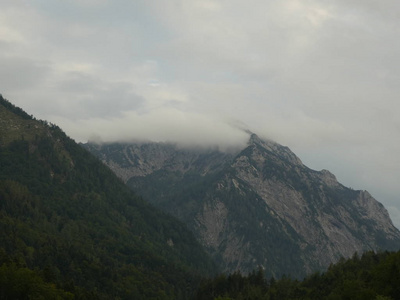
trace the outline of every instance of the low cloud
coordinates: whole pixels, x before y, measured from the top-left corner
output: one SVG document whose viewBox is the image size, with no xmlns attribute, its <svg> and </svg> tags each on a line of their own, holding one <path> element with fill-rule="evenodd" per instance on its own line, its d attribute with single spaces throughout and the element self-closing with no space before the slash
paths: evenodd
<svg viewBox="0 0 400 300">
<path fill-rule="evenodd" d="M 183 112 L 173 108 L 163 108 L 142 114 L 133 111 L 125 112 L 122 117 L 105 119 L 96 118 L 81 120 L 74 122 L 64 118 L 53 118 L 58 124 L 79 141 L 85 142 L 88 140 L 93 140 L 97 142 L 119 142 L 142 141 L 165 142 L 176 143 L 183 147 L 189 147 L 206 148 L 210 147 L 217 148 L 222 151 L 228 151 L 245 147 L 249 137 L 240 124 L 240 128 L 236 123 L 229 120 L 224 121 L 213 117 L 195 113 Z"/>
</svg>

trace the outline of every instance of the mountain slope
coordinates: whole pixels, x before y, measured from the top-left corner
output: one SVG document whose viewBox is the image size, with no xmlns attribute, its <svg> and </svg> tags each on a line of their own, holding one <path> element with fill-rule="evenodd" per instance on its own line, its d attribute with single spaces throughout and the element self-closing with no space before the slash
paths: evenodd
<svg viewBox="0 0 400 300">
<path fill-rule="evenodd" d="M 330 265 L 324 273 L 316 272 L 299 281 L 286 277 L 277 280 L 273 278 L 269 281 L 260 270 L 251 273 L 247 276 L 237 273 L 227 275 L 220 275 L 212 279 L 204 280 L 195 298 L 197 300 L 220 299 L 230 299 L 234 300 L 245 299 L 251 299 L 268 300 L 272 299 L 287 300 L 307 300 L 340 299 L 363 300 L 367 299 L 396 300 L 400 299 L 400 273 L 398 269 L 400 261 L 400 252 L 382 252 L 376 253 L 369 251 L 361 255 L 354 255 L 348 259 L 342 259 L 335 264 Z"/>
<path fill-rule="evenodd" d="M 156 209 L 135 195 L 106 167 L 95 157 L 71 140 L 56 126 L 36 120 L 0 96 L 0 265 L 7 270 L 34 270 L 38 273 L 29 277 L 35 279 L 37 275 L 80 299 L 188 299 L 195 288 L 200 275 L 210 274 L 214 269 L 212 262 L 192 235 L 182 223 Z"/>
<path fill-rule="evenodd" d="M 289 149 L 271 141 L 265 141 L 252 134 L 246 148 L 234 154 L 221 153 L 216 151 L 199 151 L 180 149 L 172 145 L 148 143 L 140 144 L 85 144 L 87 148 L 95 154 L 132 188 L 157 206 L 173 214 L 186 223 L 224 271 L 239 271 L 248 272 L 260 266 L 270 275 L 290 274 L 298 278 L 312 271 L 324 268 L 341 257 L 350 257 L 355 252 L 382 249 L 398 249 L 400 245 L 400 233 L 393 225 L 385 208 L 365 191 L 354 191 L 338 183 L 334 175 L 325 170 L 319 172 L 307 168 Z"/>
</svg>

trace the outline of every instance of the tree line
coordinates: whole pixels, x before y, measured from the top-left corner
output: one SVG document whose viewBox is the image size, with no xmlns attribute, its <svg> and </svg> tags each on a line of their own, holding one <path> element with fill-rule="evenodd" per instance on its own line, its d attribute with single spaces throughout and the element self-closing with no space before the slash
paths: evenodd
<svg viewBox="0 0 400 300">
<path fill-rule="evenodd" d="M 331 264 L 324 273 L 317 272 L 308 276 L 301 281 L 285 276 L 279 279 L 265 277 L 262 268 L 245 276 L 239 273 L 227 275 L 219 275 L 212 279 L 203 280 L 195 298 L 197 300 L 242 300 L 246 299 L 257 300 L 283 300 L 287 299 L 312 300 L 328 299 L 333 300 L 367 300 L 371 299 L 382 300 L 395 300 L 400 299 L 400 252 L 377 252 L 369 251 L 360 256 L 356 253 L 349 259 L 341 259 L 335 264 Z"/>
</svg>

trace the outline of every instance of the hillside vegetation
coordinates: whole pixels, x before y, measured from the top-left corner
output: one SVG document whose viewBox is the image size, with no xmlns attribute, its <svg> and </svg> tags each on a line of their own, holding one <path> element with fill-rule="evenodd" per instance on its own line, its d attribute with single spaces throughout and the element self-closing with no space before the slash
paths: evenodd
<svg viewBox="0 0 400 300">
<path fill-rule="evenodd" d="M 197 285 L 201 276 L 206 276 L 214 272 L 213 264 L 189 231 L 177 220 L 157 210 L 132 193 L 106 166 L 64 134 L 57 126 L 36 120 L 0 96 L 0 299 L 189 299 Z"/>
<path fill-rule="evenodd" d="M 204 281 L 195 298 L 197 300 L 205 300 L 212 299 L 227 300 L 231 299 L 240 300 L 244 299 L 261 300 L 319 300 L 323 299 L 338 300 L 395 300 L 400 299 L 400 252 L 384 252 L 376 253 L 371 251 L 365 253 L 360 257 L 356 254 L 350 259 L 342 259 L 337 263 L 330 266 L 325 273 L 315 273 L 309 276 L 302 281 L 294 280 L 289 277 L 284 277 L 278 280 L 264 278 L 264 271 L 253 272 L 246 276 L 236 273 L 229 275 L 220 275 L 212 279 Z"/>
</svg>

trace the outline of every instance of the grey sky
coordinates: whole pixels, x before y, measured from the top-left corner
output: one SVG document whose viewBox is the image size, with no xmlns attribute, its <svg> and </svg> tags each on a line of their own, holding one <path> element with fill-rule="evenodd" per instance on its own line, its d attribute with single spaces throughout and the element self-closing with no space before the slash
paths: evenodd
<svg viewBox="0 0 400 300">
<path fill-rule="evenodd" d="M 73 0 L 67 1 L 5 0 L 0 2 L 0 93 L 29 113 L 57 124 L 79 142 L 95 137 L 107 141 L 134 139 L 166 140 L 207 146 L 217 144 L 224 148 L 244 143 L 246 138 L 236 124 L 290 147 L 312 169 L 330 169 L 344 185 L 367 190 L 387 207 L 396 225 L 400 226 L 400 106 L 399 95 L 400 57 L 400 1 L 339 0 L 335 1 L 291 0 L 270 1 L 250 0 L 171 0 L 167 1 L 149 0 Z"/>
</svg>

